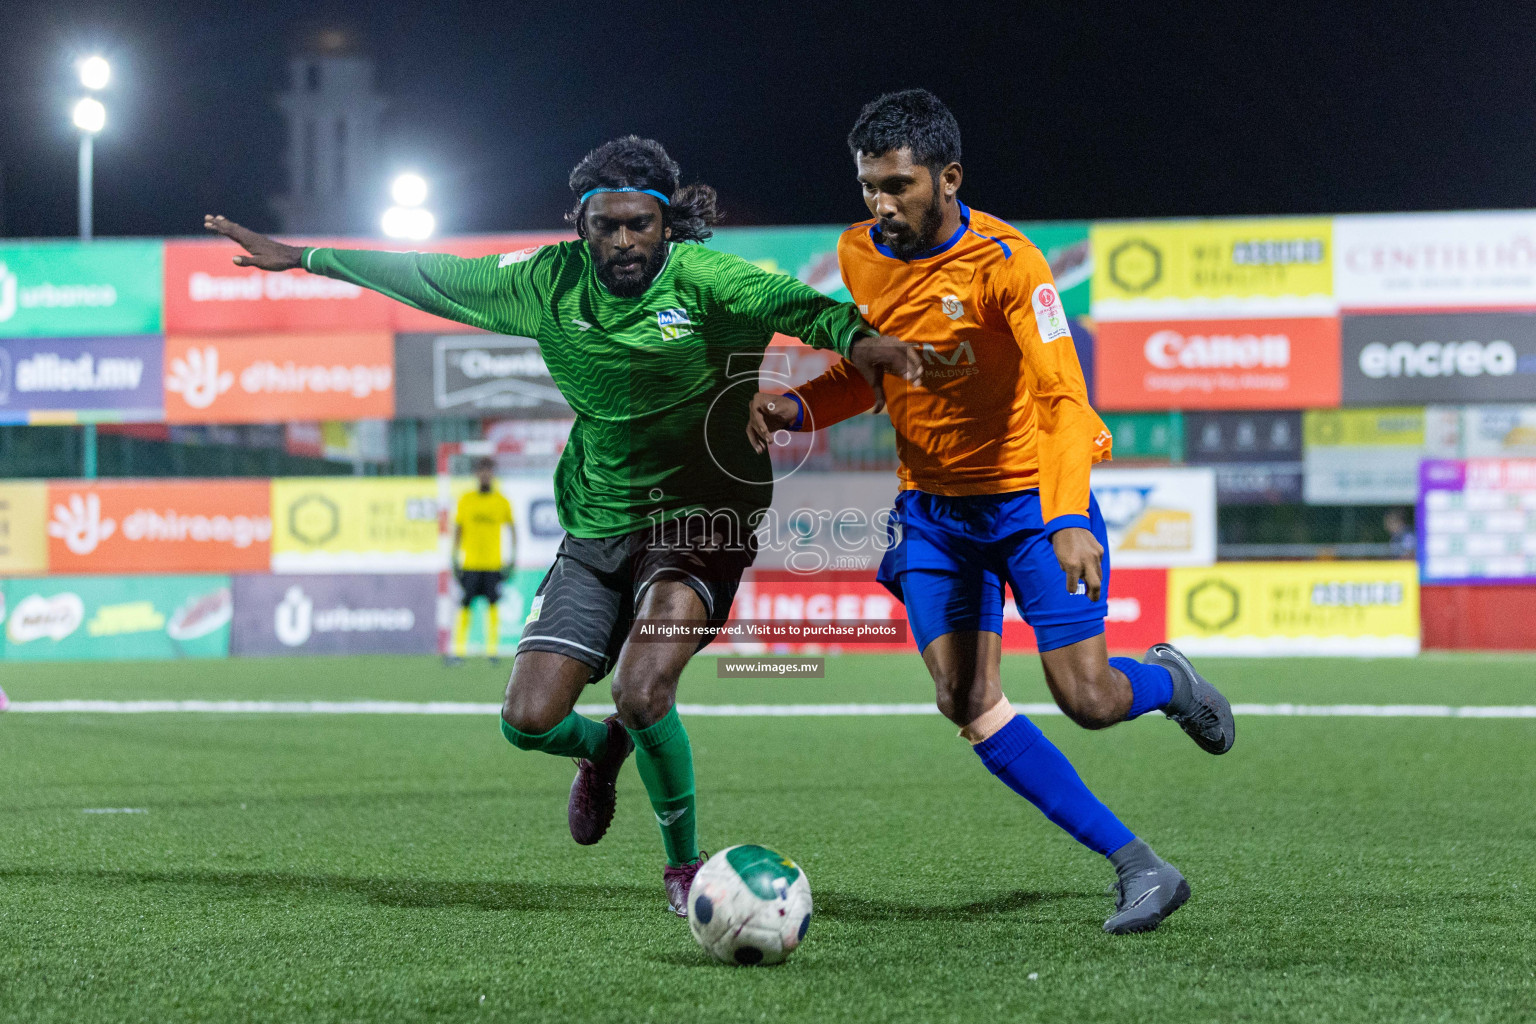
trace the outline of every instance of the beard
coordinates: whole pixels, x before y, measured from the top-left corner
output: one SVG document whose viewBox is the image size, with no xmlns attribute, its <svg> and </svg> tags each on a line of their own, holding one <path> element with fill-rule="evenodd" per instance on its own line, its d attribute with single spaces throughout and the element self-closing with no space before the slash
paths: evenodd
<svg viewBox="0 0 1536 1024">
<path fill-rule="evenodd" d="M 638 297 L 646 291 L 657 275 L 665 261 L 667 241 L 662 240 L 646 254 L 639 274 L 618 277 L 615 270 L 616 258 L 597 263 L 595 270 L 600 281 L 616 297 Z"/>
<path fill-rule="evenodd" d="M 882 242 L 899 258 L 908 260 L 918 253 L 933 247 L 939 241 L 936 237 L 943 220 L 942 206 L 936 191 L 929 206 L 923 211 L 916 229 L 897 233 L 881 227 Z"/>
</svg>

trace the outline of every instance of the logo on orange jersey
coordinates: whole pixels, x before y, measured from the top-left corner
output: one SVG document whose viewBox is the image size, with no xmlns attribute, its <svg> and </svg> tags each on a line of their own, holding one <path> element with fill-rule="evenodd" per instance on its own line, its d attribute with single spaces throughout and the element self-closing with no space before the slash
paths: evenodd
<svg viewBox="0 0 1536 1024">
<path fill-rule="evenodd" d="M 937 363 L 948 366 L 963 365 L 974 365 L 977 361 L 974 351 L 968 341 L 961 340 L 950 356 L 940 352 L 933 343 L 924 343 L 920 352 L 925 363 Z"/>
<path fill-rule="evenodd" d="M 1032 295 L 1032 303 L 1036 318 L 1037 326 L 1043 343 L 1048 343 L 1063 338 L 1072 338 L 1065 312 L 1055 287 L 1049 283 L 1044 283 L 1036 287 Z"/>
<path fill-rule="evenodd" d="M 950 320 L 957 320 L 965 314 L 962 302 L 956 295 L 950 294 L 942 297 L 941 304 L 944 313 Z"/>
</svg>

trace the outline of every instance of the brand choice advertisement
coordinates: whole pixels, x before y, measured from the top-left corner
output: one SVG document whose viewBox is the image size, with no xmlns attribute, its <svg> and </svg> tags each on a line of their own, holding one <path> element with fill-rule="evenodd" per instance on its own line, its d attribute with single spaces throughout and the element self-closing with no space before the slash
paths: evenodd
<svg viewBox="0 0 1536 1024">
<path fill-rule="evenodd" d="M 354 654 L 428 654 L 437 652 L 436 606 L 438 583 L 436 575 L 302 576 L 241 575 L 233 578 L 235 613 L 230 652 L 235 655 Z"/>
<path fill-rule="evenodd" d="M 296 270 L 277 274 L 232 266 L 227 242 L 200 240 L 176 240 L 165 243 L 164 291 L 166 330 L 172 333 L 357 330 L 364 329 L 423 331 L 451 329 L 449 322 L 348 283 Z M 482 236 L 434 240 L 431 249 L 472 259 L 570 238 L 564 234 L 533 233 L 524 235 Z M 359 248 L 377 247 L 365 239 L 325 239 L 304 241 L 293 239 L 293 244 Z"/>
</svg>

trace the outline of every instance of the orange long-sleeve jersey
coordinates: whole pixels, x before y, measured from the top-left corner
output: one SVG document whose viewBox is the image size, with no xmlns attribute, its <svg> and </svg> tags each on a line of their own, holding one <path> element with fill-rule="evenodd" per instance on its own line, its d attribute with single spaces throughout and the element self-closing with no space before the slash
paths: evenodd
<svg viewBox="0 0 1536 1024">
<path fill-rule="evenodd" d="M 866 320 L 880 331 L 920 346 L 925 366 L 921 388 L 889 375 L 883 387 L 897 436 L 901 487 L 950 496 L 1003 493 L 1038 488 L 1047 531 L 1087 524 L 1091 464 L 1111 456 L 1111 434 L 1091 407 L 1066 317 L 1046 259 L 1025 236 L 1002 220 L 961 205 L 963 224 L 951 239 L 907 261 L 897 258 L 875 238 L 872 219 L 850 227 L 839 239 L 838 254 L 843 278 Z M 875 395 L 846 359 L 794 391 L 804 408 L 802 429 L 822 428 L 872 408 Z"/>
</svg>

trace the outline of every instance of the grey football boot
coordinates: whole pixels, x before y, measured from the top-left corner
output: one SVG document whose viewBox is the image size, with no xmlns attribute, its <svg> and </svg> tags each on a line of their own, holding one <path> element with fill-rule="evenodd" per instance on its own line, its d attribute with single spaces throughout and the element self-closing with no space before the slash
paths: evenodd
<svg viewBox="0 0 1536 1024">
<path fill-rule="evenodd" d="M 1119 877 L 1110 891 L 1117 896 L 1114 914 L 1106 920 L 1103 927 L 1105 932 L 1116 935 L 1151 931 L 1186 902 L 1192 894 L 1189 885 L 1177 868 L 1160 858 L 1142 841 L 1136 840 L 1110 857 Z"/>
<path fill-rule="evenodd" d="M 1224 754 L 1231 749 L 1235 741 L 1235 722 L 1229 701 L 1212 685 L 1198 674 L 1189 660 L 1178 649 L 1167 643 L 1158 643 L 1147 650 L 1144 661 L 1162 666 L 1168 670 L 1173 682 L 1173 699 L 1163 712 L 1175 722 L 1206 752 L 1216 755 Z"/>
</svg>

